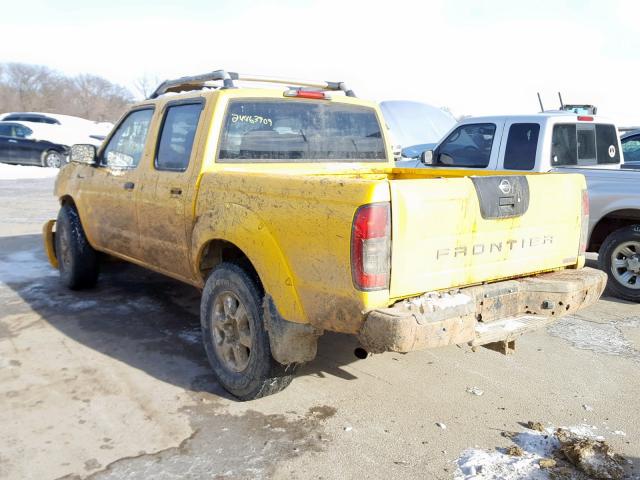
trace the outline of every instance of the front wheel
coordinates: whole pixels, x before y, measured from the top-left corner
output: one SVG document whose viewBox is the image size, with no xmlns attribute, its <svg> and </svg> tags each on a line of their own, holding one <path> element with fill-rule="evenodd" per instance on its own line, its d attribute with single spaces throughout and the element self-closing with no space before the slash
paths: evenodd
<svg viewBox="0 0 640 480">
<path fill-rule="evenodd" d="M 609 280 L 608 285 L 610 290 L 618 297 L 629 301 L 640 302 L 640 225 L 632 225 L 615 231 L 606 238 L 599 252 L 599 267 L 608 274 Z"/>
<path fill-rule="evenodd" d="M 249 400 L 277 393 L 289 385 L 292 379 L 292 371 L 285 371 L 285 367 L 274 360 L 271 354 L 268 333 L 264 325 L 262 304 L 263 294 L 252 277 L 238 265 L 230 263 L 222 263 L 210 274 L 203 291 L 201 305 L 201 325 L 205 349 L 214 374 L 222 387 L 241 400 Z"/>
<path fill-rule="evenodd" d="M 55 168 L 61 168 L 63 160 L 62 154 L 54 150 L 49 150 L 44 153 L 42 163 L 42 167 Z"/>
<path fill-rule="evenodd" d="M 55 250 L 58 261 L 61 281 L 68 287 L 73 290 L 93 287 L 98 279 L 99 271 L 99 261 L 98 254 L 87 241 L 77 210 L 72 205 L 66 204 L 61 207 L 56 221 Z"/>
</svg>

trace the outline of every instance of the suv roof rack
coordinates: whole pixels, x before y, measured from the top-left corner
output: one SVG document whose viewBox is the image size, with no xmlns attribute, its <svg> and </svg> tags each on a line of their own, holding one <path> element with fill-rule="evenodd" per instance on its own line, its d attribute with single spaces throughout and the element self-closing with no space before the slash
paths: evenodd
<svg viewBox="0 0 640 480">
<path fill-rule="evenodd" d="M 347 88 L 344 82 L 316 81 L 305 81 L 274 77 L 244 74 L 222 70 L 217 70 L 208 73 L 191 76 L 187 76 L 162 82 L 147 99 L 153 99 L 168 92 L 175 92 L 197 90 L 209 87 L 216 87 L 208 83 L 215 81 L 223 81 L 222 88 L 226 89 L 231 88 L 235 88 L 234 80 L 248 82 L 274 83 L 295 86 L 316 88 L 321 90 L 334 91 L 343 91 L 346 96 L 355 97 L 355 93 L 351 90 Z"/>
</svg>

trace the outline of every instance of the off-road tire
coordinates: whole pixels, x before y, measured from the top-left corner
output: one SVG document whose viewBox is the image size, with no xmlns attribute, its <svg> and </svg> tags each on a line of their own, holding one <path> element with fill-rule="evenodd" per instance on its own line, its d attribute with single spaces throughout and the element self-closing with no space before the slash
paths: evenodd
<svg viewBox="0 0 640 480">
<path fill-rule="evenodd" d="M 55 168 L 62 168 L 64 161 L 63 155 L 61 153 L 54 150 L 48 150 L 43 153 L 42 158 L 42 167 Z M 58 161 L 53 161 L 51 157 L 56 157 Z"/>
<path fill-rule="evenodd" d="M 271 353 L 268 333 L 264 323 L 263 300 L 264 294 L 254 278 L 238 265 L 225 262 L 217 266 L 208 277 L 202 295 L 200 314 L 204 346 L 215 376 L 222 387 L 240 400 L 250 400 L 270 395 L 281 391 L 291 383 L 293 376 L 293 366 L 285 367 L 274 360 Z M 215 330 L 216 307 L 223 298 L 228 298 L 229 294 L 239 301 L 235 313 L 243 306 L 246 313 L 243 317 L 248 324 L 251 339 L 247 366 L 240 371 L 234 371 L 223 357 L 219 330 Z"/>
<path fill-rule="evenodd" d="M 87 240 L 77 211 L 74 206 L 66 204 L 61 207 L 56 221 L 55 250 L 59 265 L 60 277 L 64 285 L 71 289 L 75 290 L 93 287 L 97 281 L 99 273 L 99 260 L 98 253 L 91 246 Z"/>
<path fill-rule="evenodd" d="M 616 248 L 625 243 L 630 242 L 636 242 L 640 245 L 640 225 L 633 225 L 616 230 L 607 237 L 600 248 L 598 262 L 601 269 L 607 273 L 608 277 L 608 288 L 615 296 L 629 301 L 640 302 L 640 288 L 636 289 L 627 287 L 615 276 L 612 269 L 613 257 Z M 635 280 L 640 283 L 640 276 Z"/>
</svg>

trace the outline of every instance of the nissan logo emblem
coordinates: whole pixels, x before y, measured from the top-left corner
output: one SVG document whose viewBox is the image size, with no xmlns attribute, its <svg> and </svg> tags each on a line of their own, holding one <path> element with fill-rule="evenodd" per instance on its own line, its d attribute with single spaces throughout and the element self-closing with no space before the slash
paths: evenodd
<svg viewBox="0 0 640 480">
<path fill-rule="evenodd" d="M 506 179 L 502 179 L 499 184 L 498 186 L 500 190 L 504 194 L 506 195 L 512 193 L 512 186 L 510 182 Z"/>
</svg>

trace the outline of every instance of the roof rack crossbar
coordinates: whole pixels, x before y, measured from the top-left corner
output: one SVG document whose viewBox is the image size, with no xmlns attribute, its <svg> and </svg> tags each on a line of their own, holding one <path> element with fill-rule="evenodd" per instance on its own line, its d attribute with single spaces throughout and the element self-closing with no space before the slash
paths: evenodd
<svg viewBox="0 0 640 480">
<path fill-rule="evenodd" d="M 346 96 L 355 97 L 355 93 L 342 82 L 318 81 L 306 81 L 274 77 L 246 74 L 241 74 L 234 72 L 227 72 L 224 70 L 218 70 L 203 74 L 191 76 L 187 76 L 162 82 L 148 98 L 153 99 L 168 92 L 174 92 L 196 90 L 211 86 L 208 82 L 218 81 L 222 80 L 223 84 L 222 88 L 235 88 L 234 80 L 249 82 L 272 83 L 295 86 L 315 88 L 323 90 L 344 92 Z"/>
</svg>

